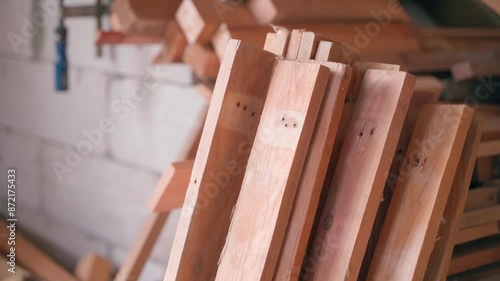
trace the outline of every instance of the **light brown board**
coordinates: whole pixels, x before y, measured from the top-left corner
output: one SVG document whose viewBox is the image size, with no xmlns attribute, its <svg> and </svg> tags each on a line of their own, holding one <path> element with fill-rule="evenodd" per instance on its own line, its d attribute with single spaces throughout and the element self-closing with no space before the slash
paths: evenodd
<svg viewBox="0 0 500 281">
<path fill-rule="evenodd" d="M 460 225 L 460 229 L 471 227 L 490 222 L 495 221 L 500 221 L 500 204 L 490 207 L 488 207 L 471 211 L 465 212 L 462 217 Z"/>
<path fill-rule="evenodd" d="M 336 135 L 342 113 L 345 98 L 351 75 L 351 68 L 344 64 L 328 62 L 323 62 L 322 64 L 330 69 L 330 79 L 320 111 L 306 160 L 297 191 L 284 242 L 274 278 L 275 281 L 298 280 L 301 265 L 305 254 L 315 215 L 317 211 L 318 203 Z"/>
<path fill-rule="evenodd" d="M 469 191 L 464 211 L 470 211 L 480 209 L 487 207 L 493 206 L 499 203 L 498 198 L 498 194 L 500 191 L 500 187 L 483 187 L 479 188 L 476 188 Z"/>
<path fill-rule="evenodd" d="M 230 223 L 231 211 L 237 200 L 249 154 L 267 93 L 275 62 L 275 56 L 269 53 L 236 40 L 230 40 L 215 87 L 204 129 L 178 226 L 164 281 L 175 280 L 214 280 L 217 265 Z"/>
<path fill-rule="evenodd" d="M 392 280 L 397 281 L 406 280 L 411 281 L 422 280 L 431 254 L 440 222 L 469 128 L 473 114 L 473 110 L 463 105 L 429 105 L 422 108 L 405 157 L 405 162 L 400 172 L 396 187 L 382 230 L 368 276 L 367 280 Z"/>
<path fill-rule="evenodd" d="M 445 208 L 441 225 L 439 226 L 438 237 L 433 249 L 425 275 L 424 280 L 428 281 L 445 280 L 452 255 L 454 246 L 454 237 L 458 230 L 460 221 L 464 208 L 471 180 L 479 142 L 481 138 L 482 130 L 482 120 L 476 115 L 471 124 L 464 146 L 459 163 Z"/>
<path fill-rule="evenodd" d="M 455 236 L 454 243 L 457 244 L 461 244 L 469 242 L 490 236 L 500 234 L 500 222 L 496 221 L 484 224 L 473 227 L 460 230 Z"/>
<path fill-rule="evenodd" d="M 235 208 L 225 246 L 220 261 L 216 281 L 236 280 L 243 281 L 271 280 L 274 272 L 296 190 L 314 128 L 329 76 L 328 69 L 318 64 L 280 61 L 277 65 L 270 88 L 248 164 L 240 194 Z"/>
<path fill-rule="evenodd" d="M 362 261 L 382 192 L 403 123 L 413 91 L 415 80 L 413 76 L 404 72 L 380 70 L 368 70 L 365 75 L 350 127 L 348 127 L 332 183 L 315 237 L 310 259 L 317 264 L 316 268 L 307 269 L 310 280 L 356 280 Z"/>
</svg>

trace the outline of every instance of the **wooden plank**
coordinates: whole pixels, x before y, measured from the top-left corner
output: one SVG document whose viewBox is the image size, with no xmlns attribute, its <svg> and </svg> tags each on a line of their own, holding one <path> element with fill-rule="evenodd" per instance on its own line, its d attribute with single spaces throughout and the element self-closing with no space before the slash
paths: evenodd
<svg viewBox="0 0 500 281">
<path fill-rule="evenodd" d="M 322 189 L 339 124 L 351 75 L 351 68 L 343 64 L 328 62 L 320 63 L 330 69 L 330 79 L 320 111 L 302 174 L 300 180 L 283 244 L 274 279 L 278 281 L 293 280 L 298 280 L 303 259 L 307 250 L 307 246 Z"/>
<path fill-rule="evenodd" d="M 187 40 L 181 30 L 176 21 L 171 21 L 168 25 L 165 33 L 165 37 L 163 49 L 160 52 L 154 59 L 153 63 L 157 64 L 166 63 L 181 62 L 183 57 L 184 52 L 187 46 Z"/>
<path fill-rule="evenodd" d="M 290 35 L 290 37 L 288 47 L 285 58 L 288 60 L 297 60 L 298 58 L 300 47 L 301 42 L 303 34 L 306 31 L 303 29 L 293 29 Z"/>
<path fill-rule="evenodd" d="M 438 102 L 439 95 L 442 90 L 442 84 L 436 81 L 432 78 L 418 76 L 416 80 L 414 91 L 403 126 L 399 139 L 395 154 L 394 155 L 389 174 L 387 178 L 382 197 L 377 213 L 363 262 L 358 279 L 362 280 L 366 279 L 380 234 L 382 230 L 383 224 L 392 199 L 393 193 L 398 179 L 399 173 L 404 162 L 404 157 L 411 141 L 411 137 L 418 118 L 421 107 L 426 104 L 433 104 Z"/>
<path fill-rule="evenodd" d="M 500 2 L 497 0 L 481 0 L 481 2 L 498 15 L 500 15 Z"/>
<path fill-rule="evenodd" d="M 158 213 L 165 213 L 177 208 L 181 208 L 184 202 L 186 192 L 188 187 L 189 181 L 193 167 L 194 160 L 180 161 L 182 162 L 171 163 L 165 170 L 160 179 L 152 196 L 149 201 L 148 206 L 151 212 Z"/>
<path fill-rule="evenodd" d="M 162 42 L 162 37 L 156 36 L 137 34 L 126 34 L 121 32 L 111 31 L 97 31 L 96 35 L 95 44 L 99 46 L 106 45 L 131 44 L 141 45 L 146 44 L 156 44 Z"/>
<path fill-rule="evenodd" d="M 439 280 L 445 280 L 446 278 L 454 247 L 454 238 L 458 230 L 462 214 L 464 209 L 476 159 L 477 149 L 481 136 L 482 130 L 482 120 L 476 115 L 471 124 L 461 155 L 442 218 L 442 222 L 439 228 L 437 239 L 431 254 L 425 274 L 424 280 L 432 281 Z"/>
<path fill-rule="evenodd" d="M 169 213 L 150 213 L 148 216 L 146 221 L 142 227 L 139 234 L 131 248 L 125 261 L 120 268 L 114 280 L 117 281 L 121 281 L 136 280 L 140 275 L 150 255 L 157 240 L 168 217 Z"/>
<path fill-rule="evenodd" d="M 368 70 L 365 75 L 350 126 L 347 130 L 333 180 L 315 237 L 312 253 L 319 251 L 320 257 L 314 257 L 317 267 L 310 270 L 310 280 L 356 280 L 368 241 L 392 158 L 395 151 L 399 133 L 400 133 L 413 91 L 415 80 L 413 76 L 404 72 L 379 70 Z M 378 110 L 383 107 L 383 111 Z"/>
<path fill-rule="evenodd" d="M 78 261 L 75 271 L 75 276 L 80 281 L 109 281 L 113 270 L 113 266 L 111 262 L 107 259 L 95 253 L 92 253 L 85 256 Z"/>
<path fill-rule="evenodd" d="M 472 189 L 468 192 L 468 195 L 464 211 L 466 212 L 496 205 L 496 204 L 500 203 L 498 199 L 498 195 L 500 191 L 500 188 L 496 187 L 482 187 L 478 188 Z"/>
<path fill-rule="evenodd" d="M 451 66 L 451 71 L 455 82 L 459 82 L 477 78 L 482 76 L 485 77 L 493 76 L 494 77 L 500 76 L 500 63 L 494 61 L 484 62 L 478 62 L 464 61 Z"/>
<path fill-rule="evenodd" d="M 315 63 L 304 63 L 285 61 L 280 61 L 277 65 L 270 88 L 248 164 L 244 179 L 240 196 L 236 205 L 226 243 L 220 261 L 216 280 L 271 280 L 274 272 L 296 191 L 321 104 L 331 72 L 325 67 Z M 269 137 L 269 132 L 273 133 L 272 138 Z"/>
<path fill-rule="evenodd" d="M 17 228 L 16 224 L 13 225 L 16 233 L 15 240 L 15 252 L 16 262 L 21 265 L 26 269 L 30 271 L 35 275 L 43 280 L 74 281 L 78 281 L 74 276 L 59 265 L 22 235 Z M 6 228 L 12 224 L 0 218 L 0 248 L 4 254 L 9 255 L 11 252 L 11 247 L 14 245 L 8 245 L 8 237 L 10 237 L 10 229 Z"/>
<path fill-rule="evenodd" d="M 460 225 L 460 229 L 468 228 L 471 227 L 483 224 L 494 221 L 500 221 L 500 205 L 495 205 L 495 206 L 469 211 L 464 213 Z"/>
<path fill-rule="evenodd" d="M 481 142 L 479 146 L 478 154 L 478 158 L 483 157 L 493 156 L 500 155 L 500 140 L 496 140 L 492 141 L 489 141 Z"/>
<path fill-rule="evenodd" d="M 500 58 L 500 48 L 490 48 L 486 49 L 459 50 L 448 50 L 444 51 L 440 50 L 434 51 L 404 51 L 400 53 L 385 53 L 371 54 L 363 52 L 361 56 L 361 60 L 368 61 L 376 61 L 385 63 L 398 64 L 405 68 L 406 70 L 414 73 L 450 71 L 452 66 L 453 65 L 462 61 L 482 62 L 491 61 L 498 61 Z"/>
<path fill-rule="evenodd" d="M 123 33 L 130 33 L 161 36 L 163 33 L 169 20 L 173 19 L 174 15 L 182 0 L 117 0 L 112 3 L 111 9 L 114 16 L 114 26 L 118 25 Z"/>
<path fill-rule="evenodd" d="M 237 39 L 253 45 L 260 48 L 264 45 L 266 39 L 266 35 L 274 30 L 271 27 L 267 26 L 250 27 L 238 28 L 232 27 L 225 23 L 220 25 L 220 26 L 216 32 L 213 36 L 211 42 L 218 57 L 222 59 L 225 52 L 226 46 L 230 39 Z"/>
<path fill-rule="evenodd" d="M 461 244 L 469 242 L 490 236 L 500 234 L 500 222 L 491 222 L 488 223 L 469 228 L 462 229 L 456 234 L 454 242 L 456 244 Z"/>
<path fill-rule="evenodd" d="M 418 32 L 422 34 L 423 36 L 433 38 L 485 38 L 500 39 L 500 30 L 497 28 L 490 28 L 486 27 L 482 28 L 476 27 L 464 27 L 466 28 L 458 27 L 446 27 L 442 28 L 436 27 L 430 28 L 419 28 Z"/>
<path fill-rule="evenodd" d="M 449 276 L 447 280 L 460 281 L 495 281 L 499 279 L 500 275 L 500 263 L 493 263 L 482 267 L 467 271 L 468 272 L 461 273 L 457 275 Z"/>
<path fill-rule="evenodd" d="M 465 244 L 456 246 L 448 273 L 448 275 L 452 275 L 463 272 L 500 261 L 500 235 Z"/>
<path fill-rule="evenodd" d="M 453 179 L 470 125 L 473 114 L 473 110 L 463 105 L 426 105 L 421 110 L 405 158 L 405 162 L 400 172 L 397 184 L 381 234 L 370 269 L 367 280 L 422 280 L 433 248 L 440 221 L 444 210 Z"/>
<path fill-rule="evenodd" d="M 310 31 L 306 31 L 302 33 L 302 37 L 299 46 L 298 54 L 297 56 L 298 60 L 310 60 L 315 59 L 318 47 L 320 42 L 328 40 L 328 39 L 321 35 Z"/>
<path fill-rule="evenodd" d="M 373 13 L 380 11 L 389 16 L 391 21 L 400 21 L 409 22 L 409 17 L 400 6 L 398 2 L 388 2 L 385 0 L 359 1 L 339 0 L 334 1 L 328 0 L 321 0 L 315 1 L 313 6 L 308 1 L 299 0 L 256 0 L 249 1 L 248 5 L 257 20 L 260 24 L 269 24 L 273 22 L 302 21 L 349 20 L 374 20 Z"/>
<path fill-rule="evenodd" d="M 330 41 L 321 41 L 318 46 L 318 50 L 315 59 L 317 61 L 326 61 L 337 62 L 352 65 L 354 62 L 359 60 L 359 55 L 357 51 L 353 47 L 346 44 L 340 42 Z"/>
<path fill-rule="evenodd" d="M 176 13 L 176 18 L 189 43 L 192 44 L 210 44 L 211 38 L 223 22 L 233 27 L 255 26 L 256 22 L 246 5 L 240 5 L 236 3 L 220 1 L 192 0 L 184 0 L 181 4 Z"/>
<path fill-rule="evenodd" d="M 188 64 L 192 69 L 195 74 L 201 79 L 205 80 L 210 79 L 216 79 L 220 66 L 220 62 L 212 47 L 195 44 L 196 45 L 191 45 L 186 48 L 183 58 L 184 62 Z"/>
<path fill-rule="evenodd" d="M 217 263 L 221 253 L 229 226 L 232 208 L 236 203 L 243 178 L 244 171 L 253 142 L 275 64 L 275 56 L 268 52 L 254 48 L 250 45 L 233 39 L 228 45 L 214 91 L 189 185 L 164 280 L 214 280 Z"/>
<path fill-rule="evenodd" d="M 351 85 L 349 86 L 349 90 L 348 94 L 346 98 L 347 101 L 356 101 L 358 95 L 361 89 L 362 82 L 367 72 L 371 69 L 385 70 L 396 71 L 400 70 L 400 66 L 396 65 L 380 63 L 372 62 L 355 62 L 353 65 L 353 76 L 351 80 Z"/>
<path fill-rule="evenodd" d="M 290 31 L 288 29 L 284 28 L 278 27 L 276 32 L 274 33 L 268 33 L 266 39 L 266 41 L 264 45 L 264 50 L 266 50 L 282 58 L 284 58 L 285 57 L 288 46 L 289 39 L 290 35 Z"/>
</svg>

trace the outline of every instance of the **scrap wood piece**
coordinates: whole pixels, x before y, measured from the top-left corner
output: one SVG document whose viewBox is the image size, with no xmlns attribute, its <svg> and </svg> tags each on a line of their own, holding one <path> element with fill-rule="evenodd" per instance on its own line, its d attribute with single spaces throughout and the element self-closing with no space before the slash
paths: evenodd
<svg viewBox="0 0 500 281">
<path fill-rule="evenodd" d="M 320 63 L 330 69 L 330 79 L 320 111 L 300 180 L 285 236 L 275 275 L 273 280 L 298 280 L 303 259 L 306 253 L 307 246 L 324 181 L 342 113 L 345 98 L 351 76 L 351 68 L 344 64 L 327 62 Z"/>
<path fill-rule="evenodd" d="M 375 252 L 367 280 L 422 280 L 435 242 L 439 225 L 452 184 L 453 179 L 471 122 L 474 110 L 464 105 L 426 105 L 421 110 L 405 158 L 405 162 L 400 172 L 396 187 Z"/>
<path fill-rule="evenodd" d="M 454 251 L 452 260 L 448 271 L 448 275 L 453 275 L 500 261 L 500 235 L 491 237 L 461 245 L 457 245 Z"/>
<path fill-rule="evenodd" d="M 85 256 L 78 261 L 75 271 L 75 275 L 79 281 L 109 281 L 112 273 L 113 267 L 112 262 L 105 258 L 95 253 L 92 253 Z"/>
<path fill-rule="evenodd" d="M 458 231 L 456 235 L 455 234 L 454 244 L 461 244 L 469 242 L 483 238 L 500 234 L 500 222 L 495 221 L 488 223 L 484 224 L 473 227 L 463 229 Z"/>
<path fill-rule="evenodd" d="M 485 186 L 487 187 L 474 188 L 469 191 L 466 203 L 464 210 L 466 212 L 480 209 L 493 206 L 499 204 L 498 195 L 500 191 L 500 187 Z"/>
<path fill-rule="evenodd" d="M 19 232 L 17 223 L 13 224 L 2 219 L 0 219 L 0 249 L 5 255 L 10 255 L 11 251 L 11 245 L 8 244 L 8 239 L 11 231 L 16 231 L 15 240 L 15 253 L 16 261 L 26 269 L 32 272 L 36 276 L 44 280 L 73 281 L 79 281 L 71 274 L 33 244 Z"/>
<path fill-rule="evenodd" d="M 164 280 L 209 280 L 214 280 L 217 268 L 217 263 L 223 248 L 230 221 L 232 208 L 236 204 L 249 154 L 253 142 L 275 64 L 275 55 L 253 47 L 249 44 L 236 40 L 231 40 L 228 45 L 216 83 L 200 143 L 200 148 L 196 157 L 191 178 L 183 207 Z"/>
<path fill-rule="evenodd" d="M 171 163 L 164 171 L 148 204 L 150 211 L 156 213 L 165 213 L 182 207 L 185 197 L 192 171 L 194 160 L 180 161 L 182 162 Z"/>
<path fill-rule="evenodd" d="M 475 226 L 494 221 L 500 221 L 500 204 L 496 205 L 466 212 L 463 214 L 460 225 L 460 229 L 462 229 Z"/>
<path fill-rule="evenodd" d="M 462 61 L 464 62 L 457 63 L 451 66 L 451 71 L 455 82 L 459 82 L 468 80 L 476 78 L 483 76 L 484 77 L 488 77 L 492 76 L 495 77 L 500 76 L 500 63 L 496 62 L 497 61 L 480 62 Z"/>
<path fill-rule="evenodd" d="M 264 45 L 266 39 L 266 35 L 274 30 L 270 26 L 248 27 L 232 27 L 225 23 L 221 24 L 213 36 L 211 42 L 218 57 L 221 61 L 225 53 L 226 47 L 230 39 L 237 39 L 253 45 L 260 48 Z"/>
<path fill-rule="evenodd" d="M 442 222 L 439 228 L 438 235 L 425 274 L 424 280 L 430 281 L 441 280 L 445 280 L 447 275 L 449 266 L 452 256 L 454 245 L 454 238 L 458 231 L 460 222 L 466 202 L 477 153 L 477 149 L 481 136 L 483 123 L 479 116 L 474 116 L 468 132 L 453 181 L 444 212 L 442 218 Z"/>
<path fill-rule="evenodd" d="M 175 20 L 170 22 L 166 29 L 163 49 L 160 52 L 155 58 L 153 62 L 156 64 L 165 63 L 181 62 L 183 57 L 184 52 L 187 46 L 187 40 L 181 30 L 176 21 Z"/>
<path fill-rule="evenodd" d="M 359 60 L 359 53 L 353 47 L 341 42 L 331 41 L 321 41 L 318 46 L 318 50 L 315 59 L 317 61 L 326 61 L 337 62 L 352 65 L 354 62 Z"/>
<path fill-rule="evenodd" d="M 195 0 L 184 0 L 180 6 L 176 13 L 176 18 L 189 43 L 194 44 L 206 44 L 210 42 L 211 38 L 222 22 L 234 27 L 257 25 L 255 20 L 245 5 L 236 4 L 229 1 L 219 1 Z"/>
<path fill-rule="evenodd" d="M 167 219 L 169 214 L 168 212 L 164 213 L 151 213 L 149 214 L 145 223 L 140 231 L 138 236 L 133 245 L 125 261 L 120 268 L 114 280 L 119 281 L 137 280 L 139 277 L 149 257 Z"/>
<path fill-rule="evenodd" d="M 193 45 L 189 45 L 186 49 L 183 58 L 184 62 L 188 64 L 192 69 L 198 78 L 205 80 L 212 80 L 216 78 L 220 67 L 220 62 L 212 47 L 195 44 Z"/>
<path fill-rule="evenodd" d="M 102 45 L 107 45 L 130 44 L 136 44 L 140 45 L 145 44 L 152 44 L 161 43 L 163 39 L 159 36 L 157 36 L 138 34 L 126 34 L 121 32 L 113 31 L 97 31 L 95 44 L 99 46 Z"/>
<path fill-rule="evenodd" d="M 347 130 L 335 173 L 321 217 L 309 258 L 313 258 L 317 266 L 308 271 L 309 280 L 357 280 L 358 275 L 371 231 L 393 155 L 395 151 L 399 134 L 400 134 L 413 91 L 415 80 L 413 76 L 404 72 L 379 70 L 368 70 L 365 74 L 350 126 Z M 378 109 L 384 107 L 383 111 Z"/>
<path fill-rule="evenodd" d="M 125 33 L 134 33 L 139 34 L 161 36 L 164 32 L 167 25 L 168 21 L 172 19 L 182 0 L 117 0 L 112 3 L 113 25 L 115 26 L 119 26 L 119 30 Z"/>
<path fill-rule="evenodd" d="M 279 61 L 273 76 L 257 133 L 250 157 L 239 197 L 232 218 L 230 228 L 220 260 L 216 280 L 223 281 L 227 280 L 256 281 L 272 280 L 296 191 L 321 104 L 330 75 L 328 69 L 320 64 L 285 61 Z M 268 138 L 271 131 L 273 138 Z"/>
<path fill-rule="evenodd" d="M 259 24 L 268 24 L 274 22 L 301 21 L 316 20 L 314 21 L 337 20 L 374 20 L 373 13 L 381 13 L 388 17 L 393 21 L 400 21 L 407 22 L 411 20 L 397 1 L 376 0 L 370 1 L 359 1 L 339 0 L 335 1 L 327 0 L 323 0 L 315 1 L 313 5 L 307 1 L 299 0 L 254 0 L 248 2 L 249 8 Z"/>
<path fill-rule="evenodd" d="M 478 154 L 478 158 L 491 156 L 500 155 L 500 140 L 492 140 L 494 141 L 489 141 L 481 142 L 479 146 Z"/>
</svg>

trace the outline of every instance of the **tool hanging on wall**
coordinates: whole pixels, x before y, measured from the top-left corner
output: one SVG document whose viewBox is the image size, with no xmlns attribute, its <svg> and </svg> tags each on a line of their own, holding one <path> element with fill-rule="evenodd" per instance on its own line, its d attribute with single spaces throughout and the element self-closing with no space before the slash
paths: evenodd
<svg viewBox="0 0 500 281">
<path fill-rule="evenodd" d="M 95 5 L 80 6 L 64 7 L 64 0 L 60 0 L 60 14 L 59 23 L 56 29 L 56 51 L 55 74 L 55 87 L 57 92 L 64 92 L 69 89 L 68 76 L 69 68 L 68 70 L 67 47 L 68 30 L 65 25 L 65 20 L 70 17 L 95 16 L 96 18 L 96 23 L 97 31 L 101 31 L 102 27 L 102 17 L 109 12 L 109 5 L 104 5 L 101 0 L 97 0 Z M 98 57 L 102 56 L 102 46 L 96 46 L 96 53 Z"/>
</svg>

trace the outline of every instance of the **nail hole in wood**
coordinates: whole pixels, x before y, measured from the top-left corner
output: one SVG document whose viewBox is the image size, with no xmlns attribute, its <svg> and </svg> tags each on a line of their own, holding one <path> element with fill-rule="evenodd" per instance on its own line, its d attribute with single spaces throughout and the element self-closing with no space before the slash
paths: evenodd
<svg viewBox="0 0 500 281">
<path fill-rule="evenodd" d="M 373 135 L 375 131 L 375 128 L 372 128 L 370 132 L 370 135 Z"/>
</svg>

